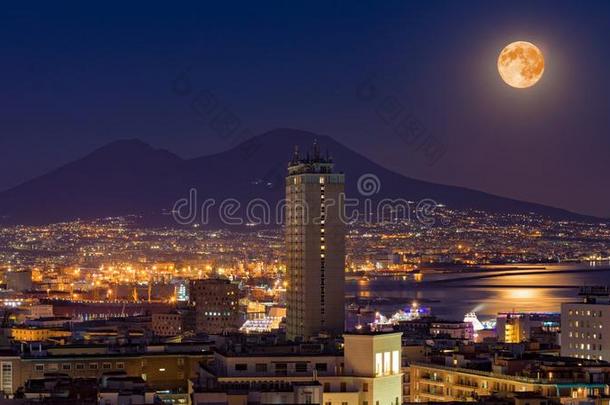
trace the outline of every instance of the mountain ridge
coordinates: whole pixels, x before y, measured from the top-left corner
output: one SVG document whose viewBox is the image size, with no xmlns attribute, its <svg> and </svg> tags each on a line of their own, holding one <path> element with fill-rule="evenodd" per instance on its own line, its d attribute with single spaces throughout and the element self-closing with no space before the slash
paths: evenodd
<svg viewBox="0 0 610 405">
<path fill-rule="evenodd" d="M 0 193 L 0 224 L 42 224 L 77 219 L 87 219 L 134 214 L 152 218 L 166 216 L 177 201 L 188 196 L 191 189 L 197 190 L 200 198 L 220 200 L 234 198 L 242 203 L 258 198 L 274 203 L 283 198 L 283 184 L 287 165 L 295 145 L 308 148 L 316 138 L 323 152 L 328 149 L 339 171 L 346 173 L 346 193 L 349 197 L 358 195 L 356 180 L 365 174 L 374 174 L 381 181 L 379 193 L 372 197 L 377 200 L 385 198 L 403 198 L 414 201 L 430 198 L 455 209 L 478 209 L 494 212 L 521 213 L 534 212 L 553 219 L 568 219 L 588 221 L 602 221 L 602 219 L 540 204 L 521 201 L 463 187 L 438 184 L 407 177 L 388 169 L 338 142 L 329 136 L 287 128 L 278 128 L 253 137 L 223 152 L 185 159 L 165 149 L 156 148 L 136 138 L 114 141 L 94 150 L 81 158 L 65 164 L 49 172 Z"/>
</svg>

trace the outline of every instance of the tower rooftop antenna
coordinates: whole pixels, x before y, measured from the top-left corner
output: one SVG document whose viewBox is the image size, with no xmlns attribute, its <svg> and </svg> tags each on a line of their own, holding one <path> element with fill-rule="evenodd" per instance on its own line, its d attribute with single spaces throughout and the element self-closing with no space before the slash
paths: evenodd
<svg viewBox="0 0 610 405">
<path fill-rule="evenodd" d="M 313 155 L 314 160 L 318 161 L 320 158 L 320 153 L 319 146 L 317 142 L 317 139 L 314 139 L 313 146 L 313 151 L 314 157 Z"/>
<path fill-rule="evenodd" d="M 298 163 L 300 159 L 299 153 L 299 149 L 298 145 L 294 145 L 294 148 L 292 162 L 294 164 Z"/>
</svg>

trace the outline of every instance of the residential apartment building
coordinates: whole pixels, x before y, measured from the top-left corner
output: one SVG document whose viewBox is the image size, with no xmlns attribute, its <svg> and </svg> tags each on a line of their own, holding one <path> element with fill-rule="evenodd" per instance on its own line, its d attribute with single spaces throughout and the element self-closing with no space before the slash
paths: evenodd
<svg viewBox="0 0 610 405">
<path fill-rule="evenodd" d="M 561 356 L 576 357 L 583 359 L 604 360 L 610 360 L 610 290 L 606 287 L 583 287 L 580 292 L 582 298 L 581 302 L 561 304 Z"/>
<path fill-rule="evenodd" d="M 460 321 L 448 321 L 436 320 L 430 323 L 430 334 L 434 337 L 440 336 L 455 339 L 469 340 L 470 341 L 474 339 L 474 331 L 472 323 Z"/>
<path fill-rule="evenodd" d="M 189 290 L 189 298 L 195 309 L 195 329 L 197 333 L 218 334 L 237 331 L 241 325 L 238 309 L 239 295 L 239 290 L 238 286 L 227 279 L 200 279 L 198 280 L 191 280 Z"/>
<path fill-rule="evenodd" d="M 496 327 L 498 341 L 508 343 L 517 343 L 534 340 L 543 332 L 554 333 L 556 339 L 556 334 L 559 329 L 560 319 L 560 315 L 555 313 L 519 313 L 512 312 L 508 313 L 498 313 Z"/>
<path fill-rule="evenodd" d="M 69 378 L 89 378 L 98 379 L 109 374 L 125 374 L 129 376 L 140 377 L 152 388 L 158 390 L 187 390 L 189 379 L 195 378 L 201 362 L 207 362 L 211 357 L 211 352 L 205 351 L 205 345 L 169 345 L 149 346 L 144 349 L 134 346 L 123 346 L 122 351 L 113 351 L 105 345 L 68 345 L 45 349 L 40 345 L 24 346 L 25 353 L 19 355 L 9 351 L 0 354 L 0 390 L 9 396 L 14 394 L 20 387 L 24 387 L 27 381 L 45 378 L 50 375 L 62 374 Z"/>
<path fill-rule="evenodd" d="M 211 403 L 228 404 L 241 400 L 249 404 L 276 403 L 317 403 L 327 405 L 397 405 L 402 403 L 402 378 L 401 333 L 369 333 L 365 334 L 345 334 L 343 353 L 330 350 L 293 352 L 284 353 L 276 349 L 265 353 L 255 351 L 235 352 L 216 351 L 212 365 L 202 365 L 199 378 L 193 387 L 193 404 Z"/>
<path fill-rule="evenodd" d="M 585 382 L 572 379 L 553 381 L 553 378 L 538 379 L 515 376 L 476 370 L 425 363 L 410 363 L 409 368 L 410 398 L 410 402 L 432 402 L 473 401 L 484 396 L 489 396 L 493 393 L 535 393 L 548 398 L 585 401 L 589 398 L 610 394 L 608 383 Z"/>
</svg>

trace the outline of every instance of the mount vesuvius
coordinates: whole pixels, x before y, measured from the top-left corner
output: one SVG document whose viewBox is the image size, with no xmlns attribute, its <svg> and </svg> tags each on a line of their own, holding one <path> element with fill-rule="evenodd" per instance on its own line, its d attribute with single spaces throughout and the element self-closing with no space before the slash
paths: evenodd
<svg viewBox="0 0 610 405">
<path fill-rule="evenodd" d="M 409 178 L 389 170 L 344 146 L 329 137 L 292 129 L 276 129 L 248 140 L 224 152 L 192 159 L 184 159 L 165 150 L 156 149 L 138 140 L 116 141 L 98 149 L 86 156 L 8 190 L 0 193 L 0 222 L 4 224 L 41 224 L 80 219 L 89 219 L 133 214 L 140 215 L 150 223 L 167 222 L 168 215 L 177 200 L 188 197 L 190 189 L 196 189 L 200 200 L 211 198 L 219 200 L 233 198 L 244 204 L 255 198 L 261 198 L 273 204 L 283 197 L 286 168 L 295 145 L 299 145 L 302 151 L 308 149 L 316 138 L 323 152 L 327 149 L 336 163 L 336 168 L 346 174 L 346 195 L 358 196 L 356 183 L 359 177 L 370 172 L 380 179 L 381 189 L 373 198 L 402 198 L 413 201 L 429 198 L 456 209 L 479 209 L 494 212 L 521 213 L 535 213 L 555 219 L 570 219 L 591 220 L 591 218 L 560 209 L 538 204 L 519 201 L 465 188 L 436 184 Z"/>
</svg>

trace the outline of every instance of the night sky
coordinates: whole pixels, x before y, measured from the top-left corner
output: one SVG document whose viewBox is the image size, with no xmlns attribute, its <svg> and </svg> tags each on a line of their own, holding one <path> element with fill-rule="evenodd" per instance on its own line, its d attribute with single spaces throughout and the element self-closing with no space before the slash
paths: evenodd
<svg viewBox="0 0 610 405">
<path fill-rule="evenodd" d="M 115 139 L 138 138 L 186 157 L 209 154 L 231 147 L 191 110 L 188 98 L 175 90 L 176 78 L 189 78 L 191 89 L 211 91 L 254 135 L 278 127 L 298 128 L 328 135 L 380 163 L 407 176 L 447 184 L 458 185 L 589 214 L 610 217 L 610 2 L 457 2 L 301 2 L 218 2 L 211 3 L 149 2 L 55 3 L 16 2 L 4 4 L 0 17 L 0 36 L 2 40 L 0 134 L 0 191 L 81 156 Z M 499 77 L 495 64 L 502 47 L 517 39 L 535 43 L 545 55 L 545 74 L 536 86 L 521 90 L 508 87 Z M 374 101 L 362 97 L 358 89 L 372 79 L 379 99 L 389 99 L 402 114 L 407 114 L 445 149 L 445 154 L 432 164 L 423 152 L 401 138 Z"/>
</svg>

